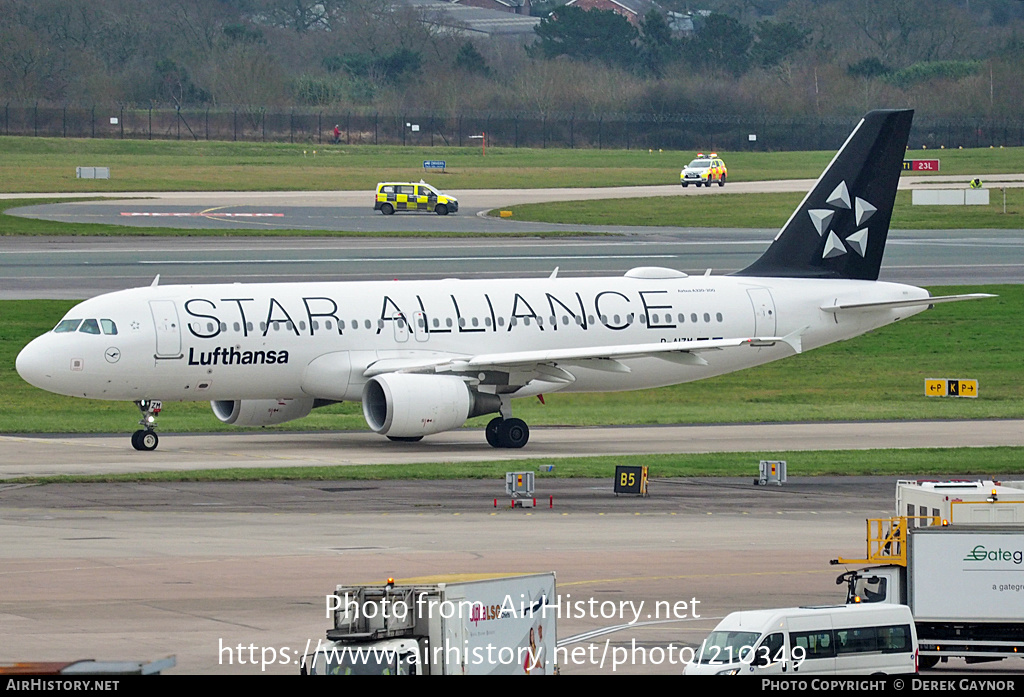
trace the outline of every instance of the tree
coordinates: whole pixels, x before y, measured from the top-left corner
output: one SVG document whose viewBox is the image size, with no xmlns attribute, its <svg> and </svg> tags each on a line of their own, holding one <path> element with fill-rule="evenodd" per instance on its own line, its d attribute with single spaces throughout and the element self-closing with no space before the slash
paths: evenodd
<svg viewBox="0 0 1024 697">
<path fill-rule="evenodd" d="M 478 74 L 484 77 L 490 77 L 492 71 L 487 65 L 485 59 L 472 42 L 466 41 L 460 48 L 455 58 L 454 64 L 456 68 L 466 72 Z"/>
<path fill-rule="evenodd" d="M 530 49 L 531 54 L 551 59 L 563 55 L 571 58 L 583 60 L 600 60 L 610 65 L 629 68 L 637 63 L 637 50 L 633 43 L 637 38 L 637 31 L 625 18 L 612 11 L 594 10 L 587 11 L 573 6 L 566 6 L 558 10 L 535 27 L 539 40 Z"/>
<path fill-rule="evenodd" d="M 756 41 L 750 49 L 750 55 L 755 64 L 765 69 L 769 69 L 779 65 L 793 56 L 809 47 L 811 42 L 809 30 L 802 29 L 789 22 L 781 22 L 766 21 L 758 23 L 756 31 Z"/>
<path fill-rule="evenodd" d="M 750 59 L 748 52 L 753 41 L 753 34 L 747 27 L 731 17 L 717 13 L 712 13 L 705 18 L 702 25 L 687 45 L 692 61 L 700 65 L 721 68 L 737 76 L 742 75 L 749 67 Z"/>
<path fill-rule="evenodd" d="M 672 37 L 671 30 L 663 15 L 652 8 L 645 16 L 641 23 L 640 40 L 640 54 L 641 60 L 647 72 L 656 77 L 663 77 L 665 66 L 679 58 L 681 51 L 681 43 Z"/>
</svg>

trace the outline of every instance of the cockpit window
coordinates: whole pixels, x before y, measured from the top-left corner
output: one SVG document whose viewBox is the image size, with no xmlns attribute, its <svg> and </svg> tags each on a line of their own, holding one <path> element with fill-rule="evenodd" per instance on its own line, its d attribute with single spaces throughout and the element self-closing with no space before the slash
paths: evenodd
<svg viewBox="0 0 1024 697">
<path fill-rule="evenodd" d="M 106 319 L 101 319 L 100 324 L 103 334 L 108 335 L 116 335 L 117 331 L 116 324 L 112 320 Z"/>
<path fill-rule="evenodd" d="M 97 320 L 93 319 L 88 319 L 83 321 L 81 326 L 79 329 L 79 333 L 100 334 L 101 332 Z"/>
<path fill-rule="evenodd" d="M 56 333 L 67 333 L 76 331 L 81 321 L 80 319 L 65 319 L 60 321 L 53 331 Z"/>
</svg>

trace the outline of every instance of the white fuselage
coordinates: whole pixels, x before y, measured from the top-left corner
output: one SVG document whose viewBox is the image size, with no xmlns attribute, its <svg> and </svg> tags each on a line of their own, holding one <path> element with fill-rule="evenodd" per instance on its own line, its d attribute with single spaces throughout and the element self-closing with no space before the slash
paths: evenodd
<svg viewBox="0 0 1024 697">
<path fill-rule="evenodd" d="M 798 332 L 803 350 L 846 339 L 922 311 L 927 305 L 837 313 L 820 309 L 854 301 L 862 303 L 912 300 L 929 297 L 926 290 L 910 286 L 869 281 L 683 275 L 648 271 L 640 277 L 575 278 L 154 286 L 111 293 L 82 302 L 65 315 L 67 320 L 108 320 L 99 332 L 52 331 L 31 342 L 18 357 L 17 371 L 30 383 L 55 393 L 108 400 L 326 399 L 360 400 L 370 366 L 445 358 L 556 349 L 678 342 L 681 348 L 700 339 L 784 337 Z M 689 363 L 650 356 L 622 358 L 612 370 L 583 360 L 563 367 L 575 380 L 515 382 L 515 365 L 507 368 L 515 397 L 553 391 L 609 391 L 648 388 L 702 379 L 793 355 L 791 344 L 776 342 L 770 345 L 700 353 L 702 361 Z"/>
</svg>

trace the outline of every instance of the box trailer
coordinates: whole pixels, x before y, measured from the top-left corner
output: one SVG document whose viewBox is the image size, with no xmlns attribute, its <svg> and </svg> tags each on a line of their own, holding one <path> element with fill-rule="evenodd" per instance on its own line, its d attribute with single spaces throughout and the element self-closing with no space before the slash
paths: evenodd
<svg viewBox="0 0 1024 697">
<path fill-rule="evenodd" d="M 554 673 L 557 603 L 554 572 L 538 574 L 434 577 L 375 585 L 339 586 L 327 599 L 327 611 L 333 621 L 325 639 L 302 662 L 301 673 L 315 675 L 340 674 L 546 675 Z"/>
</svg>

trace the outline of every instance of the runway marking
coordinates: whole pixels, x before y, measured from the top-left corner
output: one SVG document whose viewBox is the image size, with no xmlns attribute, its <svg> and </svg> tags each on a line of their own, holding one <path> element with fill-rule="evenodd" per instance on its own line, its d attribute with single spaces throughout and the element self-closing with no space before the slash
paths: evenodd
<svg viewBox="0 0 1024 697">
<path fill-rule="evenodd" d="M 236 213 L 204 212 L 121 212 L 119 215 L 129 217 L 284 217 L 284 213 L 248 213 L 240 212 Z"/>
<path fill-rule="evenodd" d="M 559 260 L 594 259 L 674 259 L 679 256 L 675 254 L 649 254 L 645 255 L 624 254 L 618 255 L 545 255 L 520 257 L 506 256 L 472 256 L 450 257 L 366 257 L 304 258 L 208 260 L 140 260 L 136 263 L 143 265 L 216 265 L 241 264 L 322 263 L 359 263 L 374 262 L 385 263 L 408 262 L 457 262 L 474 261 L 531 260 L 544 261 Z"/>
</svg>

